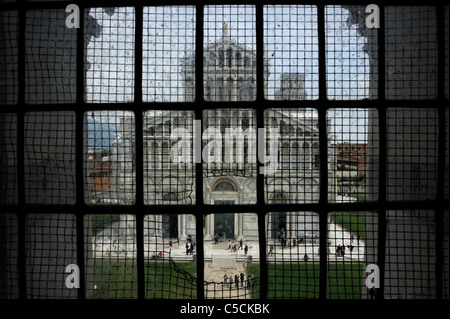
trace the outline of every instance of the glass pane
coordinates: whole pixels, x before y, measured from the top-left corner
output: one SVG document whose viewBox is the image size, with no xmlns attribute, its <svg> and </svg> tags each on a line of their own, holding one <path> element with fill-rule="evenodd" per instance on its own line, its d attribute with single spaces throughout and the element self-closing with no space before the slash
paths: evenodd
<svg viewBox="0 0 450 319">
<path fill-rule="evenodd" d="M 360 26 L 364 24 L 365 15 L 365 6 L 347 6 L 344 8 L 340 6 L 325 6 L 326 57 L 327 93 L 328 99 L 339 100 L 360 100 L 369 98 L 372 99 L 377 99 L 377 66 L 376 62 L 377 56 L 377 45 L 376 28 L 371 29 Z"/>
<path fill-rule="evenodd" d="M 253 213 L 226 213 L 222 214 L 212 214 L 204 216 L 204 247 L 205 299 L 252 299 L 259 298 L 259 252 L 258 219 L 257 215 Z"/>
<path fill-rule="evenodd" d="M 30 104 L 51 103 L 74 103 L 76 99 L 76 51 L 77 45 L 75 28 L 67 28 L 65 23 L 66 17 L 65 9 L 59 9 L 57 10 L 35 10 L 27 11 L 27 24 L 25 34 L 26 59 L 25 64 L 25 101 Z"/>
<path fill-rule="evenodd" d="M 335 212 L 328 214 L 327 265 L 327 299 L 352 299 L 373 298 L 375 293 L 374 284 L 380 284 L 380 281 L 372 282 L 368 286 L 365 279 L 371 280 L 366 269 L 370 265 L 375 265 L 377 260 L 377 247 L 378 215 L 370 212 Z M 373 280 L 379 279 L 379 276 Z"/>
<path fill-rule="evenodd" d="M 204 95 L 205 100 L 210 101 L 253 101 L 256 97 L 256 42 L 255 19 L 255 10 L 254 6 L 234 5 L 224 5 L 222 6 L 205 6 L 204 17 L 204 63 L 203 67 Z"/>
<path fill-rule="evenodd" d="M 319 214 L 312 212 L 289 212 L 279 213 L 273 212 L 266 215 L 266 251 L 268 274 L 268 298 L 275 299 L 317 299 L 319 295 Z"/>
<path fill-rule="evenodd" d="M 194 149 L 194 111 L 162 111 L 152 110 L 144 113 L 144 203 L 148 205 L 177 205 L 195 204 L 195 172 Z"/>
<path fill-rule="evenodd" d="M 195 100 L 195 57 L 194 53 L 195 45 L 195 7 L 189 6 L 164 6 L 162 7 L 144 7 L 143 52 L 143 100 L 147 102 L 190 102 Z"/>
<path fill-rule="evenodd" d="M 0 51 L 0 100 L 2 104 L 17 104 L 18 100 L 18 51 L 17 44 L 18 24 L 17 11 L 0 11 L 0 27 L 2 31 L 0 34 L 0 47 L 2 48 Z"/>
<path fill-rule="evenodd" d="M 85 215 L 84 222 L 84 239 L 87 246 L 85 253 L 86 297 L 89 299 L 132 299 L 137 298 L 136 233 L 136 221 L 134 216 L 130 215 Z"/>
<path fill-rule="evenodd" d="M 435 274 L 436 269 L 435 214 L 433 210 L 395 210 L 397 211 L 387 211 L 386 259 L 384 279 L 385 287 L 385 299 L 436 299 L 435 288 L 436 279 Z"/>
<path fill-rule="evenodd" d="M 1 265 L 2 273 L 1 272 L 2 279 L 0 282 L 0 299 L 19 299 L 19 269 L 18 265 L 19 239 L 18 218 L 17 214 L 2 212 L 0 215 L 0 228 L 2 251 L 1 259 L 2 263 Z"/>
<path fill-rule="evenodd" d="M 256 119 L 255 111 L 251 109 L 220 109 L 216 110 L 203 110 L 202 156 L 204 173 L 204 203 L 214 205 L 217 201 L 221 204 L 249 204 L 256 203 Z"/>
<path fill-rule="evenodd" d="M 135 23 L 134 8 L 130 7 L 117 7 L 115 8 L 96 8 L 86 9 L 85 18 L 85 24 L 86 36 L 89 36 L 89 42 L 85 44 L 85 82 L 86 90 L 85 101 L 97 103 L 120 102 L 134 102 L 134 55 Z"/>
<path fill-rule="evenodd" d="M 393 100 L 426 99 L 432 99 L 436 97 L 437 93 L 437 55 L 438 57 L 437 41 L 436 8 L 432 6 L 389 6 L 385 8 L 385 49 L 386 97 Z"/>
<path fill-rule="evenodd" d="M 341 202 L 363 201 L 374 200 L 378 197 L 378 166 L 374 166 L 378 163 L 378 134 L 377 111 L 373 109 L 346 109 L 331 109 L 327 111 L 327 119 L 330 124 L 330 132 L 334 137 L 330 152 L 333 153 L 331 164 L 335 171 L 334 179 L 332 185 L 335 197 L 332 201 Z"/>
<path fill-rule="evenodd" d="M 66 267 L 72 264 L 77 264 L 77 251 L 76 220 L 75 215 L 61 214 L 27 214 L 25 227 L 26 239 L 26 277 L 27 299 L 77 299 L 77 289 L 67 289 L 66 280 L 69 275 L 65 273 Z"/>
<path fill-rule="evenodd" d="M 67 111 L 55 111 L 53 112 L 33 112 L 25 114 L 25 138 L 24 142 L 25 186 L 25 199 L 28 204 L 74 204 L 76 195 L 75 135 L 75 113 Z"/>
<path fill-rule="evenodd" d="M 264 29 L 265 55 L 267 59 L 264 76 L 266 89 L 265 95 L 268 100 L 295 100 L 318 99 L 318 42 L 317 19 L 317 10 L 315 6 L 292 5 L 272 5 L 264 7 Z"/>
<path fill-rule="evenodd" d="M 157 299 L 195 299 L 197 291 L 196 282 L 195 236 L 196 232 L 195 223 L 195 217 L 192 215 L 170 214 L 159 214 L 157 215 L 147 215 L 144 219 L 144 245 L 146 298 Z"/>
<path fill-rule="evenodd" d="M 89 204 L 119 204 L 121 205 L 134 203 L 135 197 L 135 159 L 134 114 L 128 111 L 89 111 L 85 113 L 84 126 L 84 152 L 85 202 Z"/>
<path fill-rule="evenodd" d="M 436 197 L 438 150 L 438 118 L 437 109 L 411 108 L 388 108 L 387 113 L 387 149 L 386 196 L 387 200 L 420 200 L 435 199 Z"/>
<path fill-rule="evenodd" d="M 319 170 L 320 164 L 318 119 L 316 110 L 303 108 L 291 109 L 269 109 L 265 111 L 265 146 L 266 146 L 263 171 L 265 176 L 265 203 L 306 203 L 317 202 L 319 198 Z M 333 178 L 333 172 L 329 164 L 329 177 Z M 330 188 L 330 196 L 333 194 Z"/>
<path fill-rule="evenodd" d="M 0 177 L 1 175 L 0 184 L 0 204 L 17 204 L 18 200 L 17 167 L 17 116 L 14 114 L 6 113 L 4 114 L 0 114 Z"/>
</svg>

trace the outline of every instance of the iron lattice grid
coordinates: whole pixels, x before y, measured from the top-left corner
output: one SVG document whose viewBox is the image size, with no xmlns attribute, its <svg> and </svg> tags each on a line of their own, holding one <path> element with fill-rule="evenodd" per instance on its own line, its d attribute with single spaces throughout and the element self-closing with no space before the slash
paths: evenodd
<svg viewBox="0 0 450 319">
<path fill-rule="evenodd" d="M 377 200 L 373 202 L 335 203 L 327 201 L 328 160 L 322 159 L 319 166 L 320 174 L 319 199 L 317 203 L 293 204 L 266 204 L 263 190 L 265 186 L 264 176 L 257 174 L 256 181 L 258 191 L 256 204 L 232 206 L 232 210 L 237 213 L 251 211 L 258 212 L 258 221 L 260 248 L 260 265 L 267 265 L 265 224 L 264 216 L 270 212 L 313 211 L 319 214 L 320 238 L 319 299 L 326 299 L 327 285 L 326 231 L 328 213 L 343 211 L 369 211 L 378 215 L 378 227 L 377 262 L 381 271 L 381 286 L 377 298 L 383 299 L 386 252 L 386 212 L 390 210 L 417 209 L 433 210 L 436 228 L 435 248 L 436 252 L 436 295 L 438 299 L 443 298 L 443 260 L 444 209 L 449 203 L 444 193 L 446 154 L 448 125 L 445 121 L 449 101 L 445 96 L 445 40 L 445 8 L 436 2 L 438 57 L 437 92 L 435 100 L 390 100 L 386 98 L 385 50 L 384 5 L 379 4 L 382 24 L 378 31 L 378 91 L 376 100 L 352 101 L 328 100 L 327 95 L 325 50 L 325 5 L 344 4 L 326 1 L 317 3 L 318 35 L 318 99 L 301 101 L 304 107 L 316 109 L 318 118 L 320 154 L 327 154 L 327 110 L 335 108 L 368 108 L 376 110 L 378 115 L 379 164 L 378 168 L 379 174 Z M 77 44 L 75 96 L 72 104 L 28 104 L 25 97 L 26 59 L 26 19 L 28 10 L 65 8 L 66 3 L 43 2 L 21 2 L 2 4 L 2 9 L 17 11 L 18 29 L 17 38 L 18 82 L 16 95 L 17 105 L 13 107 L 7 104 L 2 106 L 1 113 L 15 114 L 17 118 L 17 141 L 24 141 L 25 135 L 26 113 L 44 111 L 70 111 L 75 113 L 75 189 L 76 189 L 74 205 L 37 205 L 26 203 L 26 177 L 24 161 L 25 147 L 24 143 L 17 143 L 17 205 L 2 204 L 2 211 L 16 213 L 18 217 L 18 269 L 19 299 L 27 299 L 26 275 L 26 218 L 27 214 L 58 213 L 62 210 L 76 217 L 76 244 L 77 260 L 85 260 L 84 237 L 84 215 L 126 213 L 136 216 L 136 259 L 138 283 L 137 299 L 145 299 L 144 276 L 144 218 L 149 208 L 144 202 L 144 185 L 143 174 L 144 168 L 143 139 L 136 138 L 136 168 L 135 201 L 133 205 L 108 207 L 87 205 L 84 198 L 83 133 L 84 113 L 93 110 L 128 110 L 133 112 L 135 117 L 135 133 L 137 137 L 143 136 L 143 112 L 149 110 L 172 110 L 176 104 L 163 102 L 147 103 L 142 100 L 142 45 L 143 3 L 131 1 L 127 4 L 135 8 L 135 30 L 134 101 L 130 103 L 85 103 L 84 80 L 84 29 L 83 22 L 75 35 Z M 436 195 L 434 199 L 399 201 L 388 201 L 386 191 L 387 126 L 386 115 L 389 107 L 399 108 L 404 107 L 414 108 L 419 107 L 437 109 L 438 141 Z M 255 110 L 257 123 L 264 123 L 264 110 L 273 107 L 291 107 L 291 101 L 267 101 L 264 94 L 264 53 L 261 49 L 264 45 L 264 23 L 263 19 L 264 5 L 272 3 L 254 2 L 257 62 L 256 100 L 246 102 L 246 106 Z M 197 299 L 204 299 L 203 280 L 204 276 L 202 222 L 204 215 L 210 213 L 210 207 L 204 204 L 202 196 L 197 196 L 194 206 L 178 206 L 179 213 L 190 213 L 195 209 L 197 235 Z M 195 91 L 196 101 L 181 105 L 179 110 L 194 109 L 196 119 L 202 120 L 203 110 L 229 108 L 230 102 L 207 102 L 203 96 L 203 81 L 196 81 Z M 196 4 L 195 39 L 203 39 L 204 33 L 203 16 L 204 8 L 203 4 Z M 260 266 L 260 297 L 265 300 L 268 287 L 268 269 Z M 202 163 L 195 165 L 196 176 L 195 185 L 196 194 L 203 194 Z M 80 263 L 81 289 L 77 289 L 77 297 L 85 300 L 85 267 Z M 203 41 L 195 41 L 196 65 L 203 65 Z M 173 208 L 166 205 L 153 205 L 154 210 L 160 213 L 170 213 Z M 95 5 L 108 7 L 124 5 L 118 1 L 99 2 Z M 80 21 L 84 21 L 86 4 L 74 2 L 80 7 Z M 217 206 L 214 213 L 229 213 L 230 207 Z M 203 79 L 202 68 L 196 68 L 195 78 Z M 400 1 L 399 5 L 409 5 Z M 147 4 L 155 7 L 155 2 Z"/>
</svg>

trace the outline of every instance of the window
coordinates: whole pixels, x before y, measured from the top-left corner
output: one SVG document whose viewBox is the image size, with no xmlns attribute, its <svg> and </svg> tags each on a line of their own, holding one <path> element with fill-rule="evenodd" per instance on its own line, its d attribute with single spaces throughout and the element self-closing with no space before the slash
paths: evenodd
<svg viewBox="0 0 450 319">
<path fill-rule="evenodd" d="M 449 299 L 448 212 L 448 7 L 435 2 L 422 6 L 380 5 L 380 28 L 367 28 L 365 6 L 291 3 L 276 5 L 253 2 L 244 5 L 152 4 L 148 6 L 135 1 L 111 8 L 89 7 L 78 2 L 82 19 L 80 29 L 66 27 L 66 2 L 1 3 L 0 126 L 1 211 L 0 215 L 1 275 L 0 298 L 161 299 L 373 299 Z M 63 270 L 69 263 L 80 266 L 80 289 L 67 289 Z M 366 266 L 376 265 L 382 274 L 379 289 L 366 284 Z"/>
</svg>

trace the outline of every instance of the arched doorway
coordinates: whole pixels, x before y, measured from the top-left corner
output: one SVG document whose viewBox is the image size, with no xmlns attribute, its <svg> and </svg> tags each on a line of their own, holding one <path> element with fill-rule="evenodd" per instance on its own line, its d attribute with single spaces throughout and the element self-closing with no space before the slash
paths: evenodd
<svg viewBox="0 0 450 319">
<path fill-rule="evenodd" d="M 279 238 L 281 234 L 286 232 L 287 212 L 280 212 L 278 213 L 272 213 L 271 212 L 269 221 L 270 225 L 269 224 L 270 233 L 272 238 Z M 288 197 L 282 192 L 277 192 L 275 193 L 274 193 L 271 199 L 271 203 L 277 204 L 278 203 L 288 203 Z"/>
<path fill-rule="evenodd" d="M 213 184 L 211 196 L 211 203 L 215 205 L 233 205 L 239 203 L 239 196 L 237 188 L 235 182 L 229 178 L 220 178 Z M 235 238 L 237 229 L 235 225 L 237 220 L 234 213 L 225 213 L 223 214 L 213 214 L 213 218 L 211 220 L 212 235 L 224 233 L 227 239 L 231 239 Z"/>
</svg>

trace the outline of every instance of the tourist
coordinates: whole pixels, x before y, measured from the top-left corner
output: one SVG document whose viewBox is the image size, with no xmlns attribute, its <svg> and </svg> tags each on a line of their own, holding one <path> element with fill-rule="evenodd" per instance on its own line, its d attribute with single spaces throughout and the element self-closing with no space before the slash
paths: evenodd
<svg viewBox="0 0 450 319">
<path fill-rule="evenodd" d="M 224 279 L 224 283 L 226 284 L 227 283 L 228 277 L 226 273 L 225 273 L 223 277 Z"/>
<path fill-rule="evenodd" d="M 243 249 L 242 244 L 243 246 L 243 242 L 242 237 L 239 242 L 239 247 L 237 248 L 242 250 Z"/>
<path fill-rule="evenodd" d="M 268 256 L 269 255 L 273 255 L 273 245 L 271 244 L 269 248 Z"/>
<path fill-rule="evenodd" d="M 247 257 L 248 249 L 248 245 L 246 244 L 244 248 L 244 253 L 245 257 Z"/>
<path fill-rule="evenodd" d="M 245 276 L 245 274 L 244 273 L 240 273 L 241 288 L 242 287 L 243 287 Z"/>
<path fill-rule="evenodd" d="M 304 255 L 304 261 L 306 262 L 310 259 L 306 253 Z"/>
<path fill-rule="evenodd" d="M 247 276 L 246 287 L 248 289 L 250 289 L 251 283 L 251 277 L 252 279 L 251 275 L 249 275 Z"/>
<path fill-rule="evenodd" d="M 228 240 L 228 250 L 231 250 L 231 242 L 232 241 Z"/>
<path fill-rule="evenodd" d="M 234 278 L 235 282 L 235 287 L 238 288 L 239 288 L 239 276 L 237 273 Z"/>
</svg>

